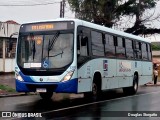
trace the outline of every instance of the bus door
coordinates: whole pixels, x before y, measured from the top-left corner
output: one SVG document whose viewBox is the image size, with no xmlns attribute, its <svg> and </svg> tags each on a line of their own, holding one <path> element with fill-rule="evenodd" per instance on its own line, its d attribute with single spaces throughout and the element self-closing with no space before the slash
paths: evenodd
<svg viewBox="0 0 160 120">
<path fill-rule="evenodd" d="M 89 53 L 89 45 L 90 33 L 90 29 L 83 27 L 78 27 L 77 44 L 77 60 L 78 76 L 78 92 L 87 92 L 91 91 L 92 86 L 90 85 L 92 85 L 91 78 L 91 67 L 90 62 L 87 62 L 90 60 Z"/>
</svg>

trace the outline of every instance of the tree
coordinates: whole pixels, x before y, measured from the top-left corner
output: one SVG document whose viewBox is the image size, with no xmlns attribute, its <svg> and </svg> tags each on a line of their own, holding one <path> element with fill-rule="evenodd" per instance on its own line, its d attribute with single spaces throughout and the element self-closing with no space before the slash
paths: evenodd
<svg viewBox="0 0 160 120">
<path fill-rule="evenodd" d="M 160 50 L 160 45 L 158 45 L 152 44 L 152 50 Z"/>
<path fill-rule="evenodd" d="M 123 30 L 126 32 L 138 35 L 141 34 L 149 34 L 160 33 L 160 29 L 152 28 L 147 28 L 145 24 L 148 22 L 155 20 L 160 18 L 160 14 L 155 16 L 155 14 L 149 14 L 149 11 L 146 15 L 146 11 L 155 8 L 156 4 L 159 0 L 68 0 L 70 6 L 73 12 L 74 10 L 77 18 L 85 20 L 91 22 L 108 27 L 118 26 L 122 20 L 123 17 L 127 17 L 133 20 L 134 18 L 134 23 Z"/>
<path fill-rule="evenodd" d="M 113 1 L 109 0 L 68 0 L 69 3 L 72 9 L 72 10 L 76 12 L 76 17 L 87 21 L 93 22 L 97 24 L 103 25 L 108 27 L 112 27 L 114 23 L 114 20 L 116 20 L 118 16 L 117 16 L 115 11 L 117 4 L 117 0 L 111 0 Z"/>
</svg>

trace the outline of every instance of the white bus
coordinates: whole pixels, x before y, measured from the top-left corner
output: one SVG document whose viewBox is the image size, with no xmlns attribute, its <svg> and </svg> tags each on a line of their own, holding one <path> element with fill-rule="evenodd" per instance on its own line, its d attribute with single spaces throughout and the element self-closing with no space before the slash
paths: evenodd
<svg viewBox="0 0 160 120">
<path fill-rule="evenodd" d="M 122 32 L 98 25 L 84 21 L 76 19 L 57 19 L 53 21 L 37 22 L 32 23 L 22 24 L 20 28 L 17 47 L 16 62 L 15 72 L 16 74 L 16 90 L 19 92 L 39 92 L 41 97 L 47 99 L 52 97 L 53 92 L 60 93 L 86 93 L 90 92 L 94 97 L 100 95 L 101 91 L 111 89 L 119 88 L 123 88 L 123 91 L 128 94 L 136 94 L 139 85 L 144 85 L 152 80 L 152 63 L 151 46 L 149 41 L 143 38 L 133 35 Z"/>
</svg>

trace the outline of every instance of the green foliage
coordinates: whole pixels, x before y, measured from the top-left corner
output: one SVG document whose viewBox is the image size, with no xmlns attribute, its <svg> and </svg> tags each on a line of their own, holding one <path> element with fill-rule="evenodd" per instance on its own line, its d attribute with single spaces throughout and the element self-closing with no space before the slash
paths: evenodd
<svg viewBox="0 0 160 120">
<path fill-rule="evenodd" d="M 110 28 L 113 24 L 112 20 L 117 19 L 118 16 L 115 14 L 115 10 L 117 6 L 117 1 L 117 0 L 111 0 L 113 1 L 105 0 L 68 0 L 69 4 L 72 9 L 72 10 L 76 12 L 76 16 L 77 18 L 92 22 L 102 25 L 109 26 Z M 118 1 L 122 1 L 123 0 L 119 0 Z"/>
<path fill-rule="evenodd" d="M 152 50 L 160 50 L 160 45 L 158 45 L 152 44 Z"/>
<path fill-rule="evenodd" d="M 150 9 L 155 7 L 156 3 L 157 0 L 138 0 L 140 1 L 134 0 L 96 0 L 68 0 L 70 6 L 72 10 L 76 12 L 76 16 L 77 18 L 85 20 L 91 22 L 109 27 L 111 27 L 118 22 L 121 17 L 124 16 L 132 16 L 136 15 L 136 18 L 138 15 L 138 19 L 141 16 L 146 9 Z"/>
<path fill-rule="evenodd" d="M 16 90 L 12 88 L 8 87 L 10 86 L 4 85 L 0 85 L 0 90 L 3 90 L 9 92 L 15 92 Z"/>
</svg>

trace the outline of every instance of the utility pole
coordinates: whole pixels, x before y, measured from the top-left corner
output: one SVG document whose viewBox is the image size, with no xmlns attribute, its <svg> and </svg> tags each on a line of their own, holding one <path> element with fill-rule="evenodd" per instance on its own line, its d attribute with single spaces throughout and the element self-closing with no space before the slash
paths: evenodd
<svg viewBox="0 0 160 120">
<path fill-rule="evenodd" d="M 64 9 L 65 5 L 65 0 L 62 0 L 60 3 L 60 18 L 64 18 L 64 13 L 65 13 Z"/>
</svg>

